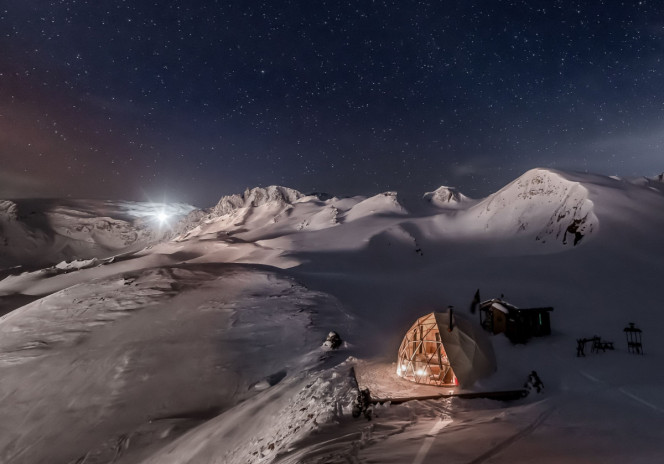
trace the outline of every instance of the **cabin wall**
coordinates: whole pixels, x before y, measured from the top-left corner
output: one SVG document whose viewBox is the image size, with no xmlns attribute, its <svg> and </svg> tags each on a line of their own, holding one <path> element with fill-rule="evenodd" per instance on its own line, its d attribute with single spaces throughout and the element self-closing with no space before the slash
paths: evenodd
<svg viewBox="0 0 664 464">
<path fill-rule="evenodd" d="M 507 316 L 502 312 L 498 310 L 493 310 L 493 334 L 502 333 L 506 331 L 507 323 Z"/>
</svg>

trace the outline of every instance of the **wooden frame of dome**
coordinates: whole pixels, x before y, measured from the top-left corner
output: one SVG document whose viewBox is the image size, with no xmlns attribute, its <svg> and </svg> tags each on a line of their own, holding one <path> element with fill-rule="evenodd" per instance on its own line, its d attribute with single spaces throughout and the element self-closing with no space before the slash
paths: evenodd
<svg viewBox="0 0 664 464">
<path fill-rule="evenodd" d="M 397 375 L 407 380 L 418 383 L 440 386 L 456 386 L 459 382 L 453 370 L 443 344 L 438 321 L 434 312 L 418 319 L 406 333 L 398 351 L 397 370 Z"/>
</svg>

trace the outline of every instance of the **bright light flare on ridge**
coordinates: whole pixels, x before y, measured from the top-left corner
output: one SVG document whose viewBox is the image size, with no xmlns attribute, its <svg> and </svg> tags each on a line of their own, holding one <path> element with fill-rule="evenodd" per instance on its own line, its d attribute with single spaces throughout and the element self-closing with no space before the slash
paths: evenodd
<svg viewBox="0 0 664 464">
<path fill-rule="evenodd" d="M 155 216 L 157 220 L 160 224 L 163 224 L 167 222 L 170 217 L 170 215 L 169 215 L 163 211 L 159 211 Z"/>
</svg>

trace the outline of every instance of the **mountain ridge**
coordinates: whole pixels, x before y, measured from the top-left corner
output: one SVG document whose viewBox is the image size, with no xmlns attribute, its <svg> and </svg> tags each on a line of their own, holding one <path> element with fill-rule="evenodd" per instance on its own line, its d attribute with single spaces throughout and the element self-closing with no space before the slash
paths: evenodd
<svg viewBox="0 0 664 464">
<path fill-rule="evenodd" d="M 151 218 L 159 211 L 155 205 L 115 202 L 63 201 L 61 207 L 52 199 L 48 211 L 25 216 L 16 204 L 6 200 L 0 203 L 0 245 L 5 248 L 3 267 L 42 255 L 41 264 L 54 264 L 61 260 L 89 259 L 93 257 L 106 257 L 165 241 L 200 243 L 203 254 L 212 248 L 232 251 L 233 259 L 254 261 L 267 252 L 272 256 L 282 256 L 303 251 L 373 248 L 379 255 L 381 247 L 405 247 L 421 255 L 459 237 L 480 243 L 512 243 L 517 247 L 545 253 L 556 252 L 584 244 L 595 237 L 606 218 L 614 227 L 625 214 L 638 214 L 634 221 L 643 221 L 663 198 L 663 191 L 652 187 L 658 178 L 637 182 L 596 175 L 534 167 L 494 193 L 482 199 L 470 199 L 453 187 L 443 186 L 421 197 L 422 208 L 413 213 L 402 205 L 397 192 L 390 191 L 367 197 L 361 196 L 341 198 L 327 195 L 306 194 L 284 186 L 255 187 L 238 194 L 224 196 L 210 209 L 172 206 L 172 212 L 177 219 L 161 229 Z M 415 239 L 403 239 L 405 231 Z M 104 216 L 94 217 L 95 208 Z M 654 206 L 643 206 L 652 201 Z"/>
</svg>

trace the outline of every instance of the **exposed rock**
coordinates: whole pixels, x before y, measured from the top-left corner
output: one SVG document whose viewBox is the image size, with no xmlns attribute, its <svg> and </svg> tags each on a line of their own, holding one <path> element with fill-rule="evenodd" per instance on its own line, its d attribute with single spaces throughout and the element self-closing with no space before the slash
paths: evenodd
<svg viewBox="0 0 664 464">
<path fill-rule="evenodd" d="M 454 187 L 442 186 L 432 192 L 428 192 L 424 194 L 423 199 L 434 205 L 441 207 L 451 207 L 456 208 L 469 200 L 469 198 L 462 194 Z"/>
<path fill-rule="evenodd" d="M 332 349 L 336 349 L 340 347 L 342 343 L 342 339 L 341 338 L 336 332 L 332 331 L 330 331 L 323 345 L 324 348 Z"/>
<path fill-rule="evenodd" d="M 222 197 L 218 203 L 212 210 L 211 216 L 221 216 L 229 214 L 243 207 L 256 207 L 268 204 L 286 205 L 291 204 L 299 199 L 304 197 L 305 195 L 296 190 L 280 186 L 270 186 L 266 188 L 257 187 L 252 189 L 248 189 L 241 195 L 236 194 Z"/>
</svg>

